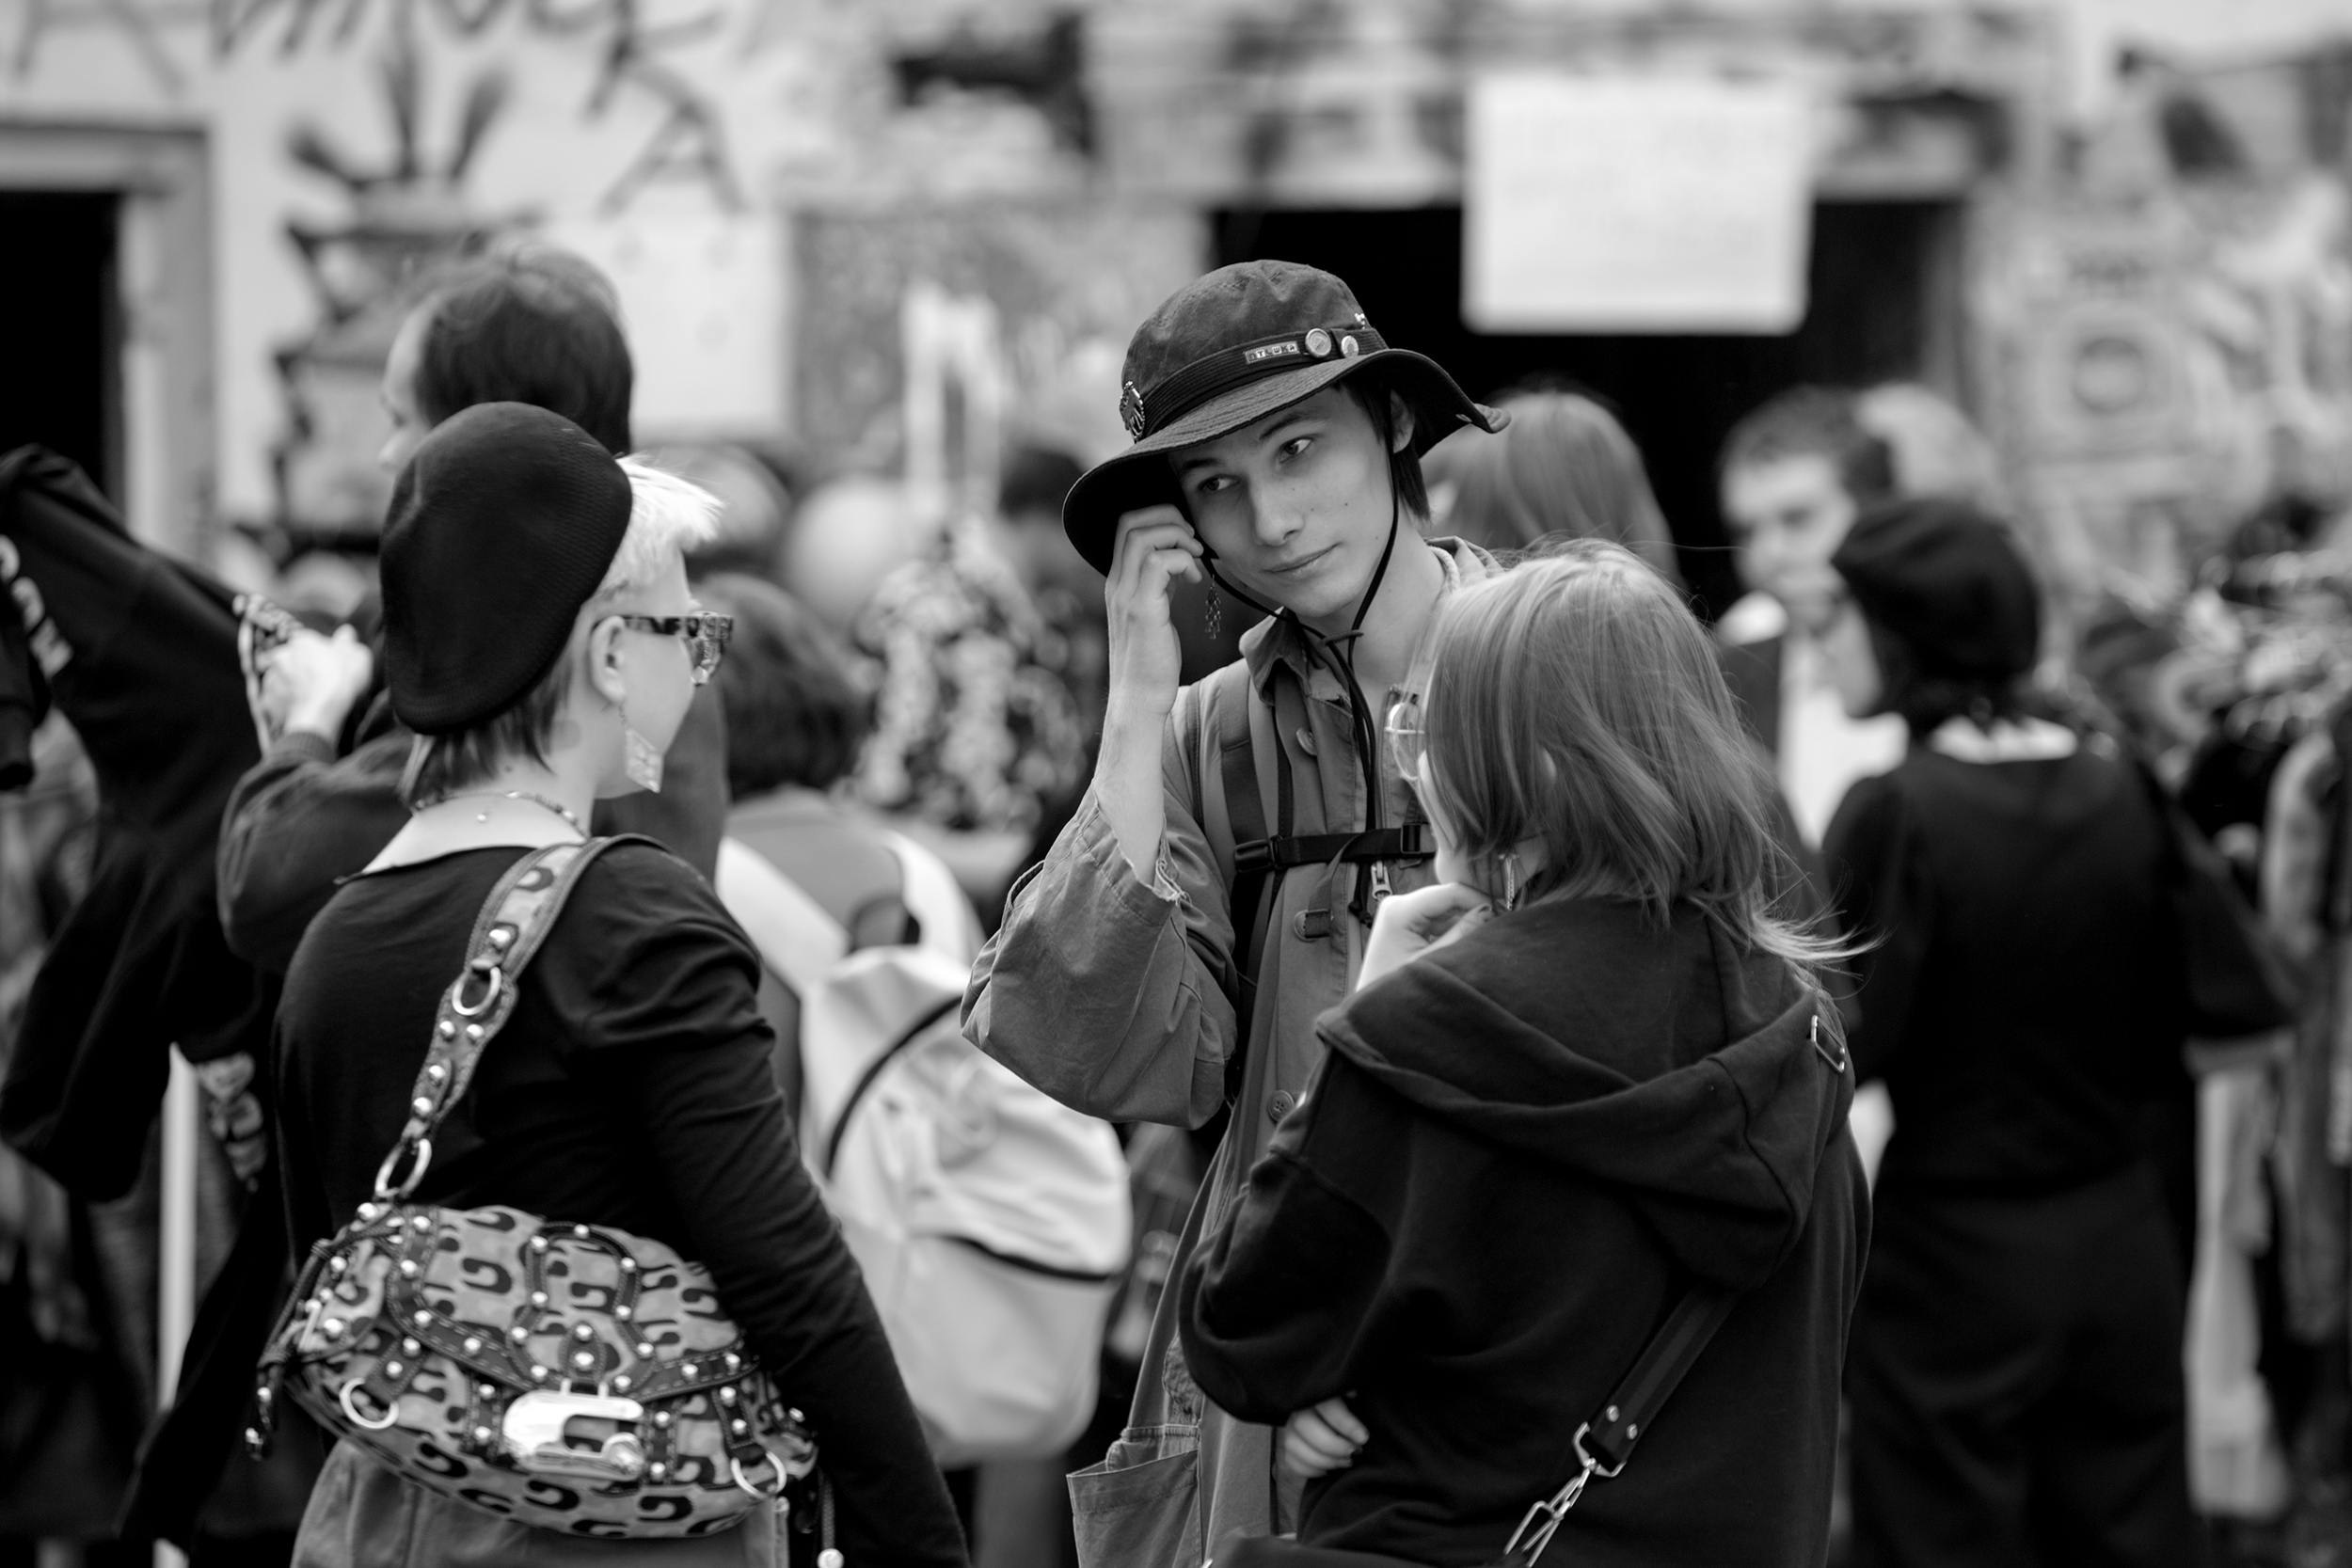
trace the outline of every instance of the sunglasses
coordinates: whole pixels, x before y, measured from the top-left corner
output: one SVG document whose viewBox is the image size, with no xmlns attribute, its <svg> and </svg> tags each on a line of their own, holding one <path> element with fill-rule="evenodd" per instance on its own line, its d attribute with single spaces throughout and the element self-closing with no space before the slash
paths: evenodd
<svg viewBox="0 0 2352 1568">
<path fill-rule="evenodd" d="M 691 678 L 697 687 L 706 683 L 718 667 L 732 635 L 734 617 L 723 613 L 703 612 L 685 615 L 658 617 L 625 613 L 618 618 L 624 626 L 631 629 L 677 638 L 685 641 L 693 662 Z"/>
</svg>

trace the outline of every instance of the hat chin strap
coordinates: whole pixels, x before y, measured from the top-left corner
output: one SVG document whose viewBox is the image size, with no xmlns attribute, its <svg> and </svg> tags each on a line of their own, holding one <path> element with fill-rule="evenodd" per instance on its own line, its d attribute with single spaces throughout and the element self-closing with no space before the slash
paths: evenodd
<svg viewBox="0 0 2352 1568">
<path fill-rule="evenodd" d="M 1391 478 L 1391 515 L 1384 547 L 1346 632 L 1327 638 L 1309 626 L 1293 610 L 1269 606 L 1233 586 L 1216 570 L 1215 551 L 1202 540 L 1202 562 L 1216 587 L 1272 619 L 1286 619 L 1300 632 L 1311 657 L 1337 677 L 1349 705 L 1352 736 L 1365 784 L 1366 832 L 1383 828 L 1385 816 L 1378 765 L 1377 730 L 1359 687 L 1354 665 L 1355 651 L 1370 609 L 1381 588 L 1391 561 L 1401 524 L 1401 500 Z"/>
</svg>

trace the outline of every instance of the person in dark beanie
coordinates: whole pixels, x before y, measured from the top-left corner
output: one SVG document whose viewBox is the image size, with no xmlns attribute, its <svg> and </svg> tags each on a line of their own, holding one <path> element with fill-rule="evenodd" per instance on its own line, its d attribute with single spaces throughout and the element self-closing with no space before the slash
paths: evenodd
<svg viewBox="0 0 2352 1568">
<path fill-rule="evenodd" d="M 2168 889 L 2168 828 L 2139 772 L 2104 745 L 2034 715 L 2026 686 L 2041 631 L 2038 585 L 2006 529 L 1964 501 L 1921 498 L 1867 514 L 1832 557 L 1844 592 L 1822 643 L 1848 713 L 1899 715 L 1911 738 L 1899 767 L 1852 785 L 1832 824 L 1824 851 L 1830 885 L 1851 936 L 1874 942 L 1858 959 L 1857 1074 L 1888 1085 L 1897 1125 L 1877 1177 L 1873 1242 L 1848 1362 L 1856 1568 L 2093 1562 L 2155 1568 L 2196 1560 L 2186 1480 L 2182 1337 L 2184 1272 L 2155 1173 L 2140 1151 L 2137 1113 L 2176 1070 L 2185 1025 L 2180 938 Z"/>
<path fill-rule="evenodd" d="M 1225 1130 L 1172 1264 L 1222 1215 L 1323 1055 L 1313 1020 L 1346 996 L 1380 899 L 1431 882 L 1431 851 L 1407 788 L 1376 742 L 1382 717 L 1415 683 L 1415 662 L 1440 600 L 1494 567 L 1481 551 L 1421 533 L 1428 504 L 1420 456 L 1454 428 L 1502 424 L 1429 358 L 1389 344 L 1338 277 L 1268 260 L 1223 267 L 1180 289 L 1136 331 L 1124 363 L 1121 412 L 1135 443 L 1079 480 L 1061 512 L 1071 545 L 1107 579 L 1109 692 L 1100 751 L 1077 814 L 1007 899 L 1002 926 L 976 965 L 963 1021 L 971 1040 L 1062 1103 L 1106 1119 Z M 1188 1371 L 1170 1291 L 1159 1299 L 1128 1428 L 1105 1460 L 1072 1480 L 1081 1561 L 1195 1567 L 1228 1540 L 1293 1528 L 1301 1476 L 1276 1472 L 1276 1429 L 1217 1409 Z M 1186 687 L 1169 589 L 1208 579 L 1270 616 L 1242 638 L 1242 658 Z"/>
<path fill-rule="evenodd" d="M 361 630 L 370 615 L 330 637 L 305 630 L 267 656 L 267 688 L 282 725 L 278 737 L 232 795 L 219 839 L 219 879 L 223 927 L 232 949 L 271 973 L 283 972 L 309 920 L 332 894 L 338 879 L 360 867 L 406 819 L 398 786 L 411 736 L 383 698 L 376 652 Z M 394 341 L 384 373 L 382 399 L 392 427 L 379 461 L 395 475 L 430 430 L 469 405 L 500 401 L 533 404 L 571 420 L 615 456 L 629 451 L 633 368 L 611 286 L 587 261 L 555 248 L 532 245 L 467 260 L 431 282 Z M 726 809 L 724 718 L 714 693 L 694 702 L 659 792 L 599 806 L 596 826 L 654 836 L 709 876 Z"/>
<path fill-rule="evenodd" d="M 399 1137 L 442 990 L 465 963 L 477 910 L 523 853 L 583 838 L 595 801 L 651 787 L 695 690 L 717 666 L 729 627 L 692 601 L 681 552 L 713 532 L 717 501 L 660 470 L 620 463 L 570 420 L 527 405 L 491 403 L 458 414 L 421 442 L 397 485 L 383 553 L 386 668 L 393 710 L 416 737 L 404 777 L 411 819 L 310 923 L 288 976 L 275 1037 L 278 1143 L 296 1255 L 335 1232 L 375 1190 L 374 1167 Z M 720 1299 L 787 1402 L 807 1413 L 837 1499 L 840 1547 L 850 1562 L 954 1565 L 964 1561 L 958 1524 L 857 1269 L 803 1165 L 770 1062 L 773 1039 L 755 1005 L 759 959 L 702 877 L 659 845 L 624 841 L 593 862 L 521 978 L 513 1019 L 484 1053 L 458 1114 L 443 1123 L 416 1202 L 467 1208 L 495 1205 L 656 1238 L 710 1269 Z M 331 1453 L 305 1519 L 294 1560 L 309 1566 L 612 1562 L 612 1544 L 544 1531 L 414 1485 L 347 1442 Z M 738 1528 L 700 1539 L 632 1540 L 630 1560 L 769 1565 L 782 1560 L 777 1512 L 756 1507 Z"/>
</svg>

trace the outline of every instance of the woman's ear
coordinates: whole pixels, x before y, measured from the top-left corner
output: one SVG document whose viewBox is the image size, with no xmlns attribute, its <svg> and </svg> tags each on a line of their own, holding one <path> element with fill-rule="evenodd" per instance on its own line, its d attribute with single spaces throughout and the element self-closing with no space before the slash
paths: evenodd
<svg viewBox="0 0 2352 1568">
<path fill-rule="evenodd" d="M 1398 393 L 1392 390 L 1389 394 L 1391 405 L 1391 451 L 1403 451 L 1410 445 L 1416 431 L 1415 409 Z"/>
<path fill-rule="evenodd" d="M 594 622 L 589 627 L 584 654 L 590 685 L 609 702 L 617 705 L 627 698 L 627 686 L 623 667 L 625 643 L 623 624 L 617 615 L 606 615 Z"/>
</svg>

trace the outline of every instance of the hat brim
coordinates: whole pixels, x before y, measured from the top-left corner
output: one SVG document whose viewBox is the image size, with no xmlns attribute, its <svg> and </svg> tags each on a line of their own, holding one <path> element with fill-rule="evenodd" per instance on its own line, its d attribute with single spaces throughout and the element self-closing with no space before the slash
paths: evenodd
<svg viewBox="0 0 2352 1568">
<path fill-rule="evenodd" d="M 1083 475 L 1064 500 L 1064 531 L 1084 559 L 1105 576 L 1110 572 L 1120 517 L 1150 506 L 1180 504 L 1180 491 L 1167 459 L 1170 453 L 1222 436 L 1311 396 L 1347 376 L 1377 365 L 1416 414 L 1411 447 L 1418 457 L 1453 432 L 1467 426 L 1492 433 L 1507 422 L 1508 416 L 1470 400 L 1445 371 L 1424 356 L 1400 349 L 1381 349 L 1366 355 L 1303 366 L 1237 387 L 1197 406 Z"/>
</svg>

